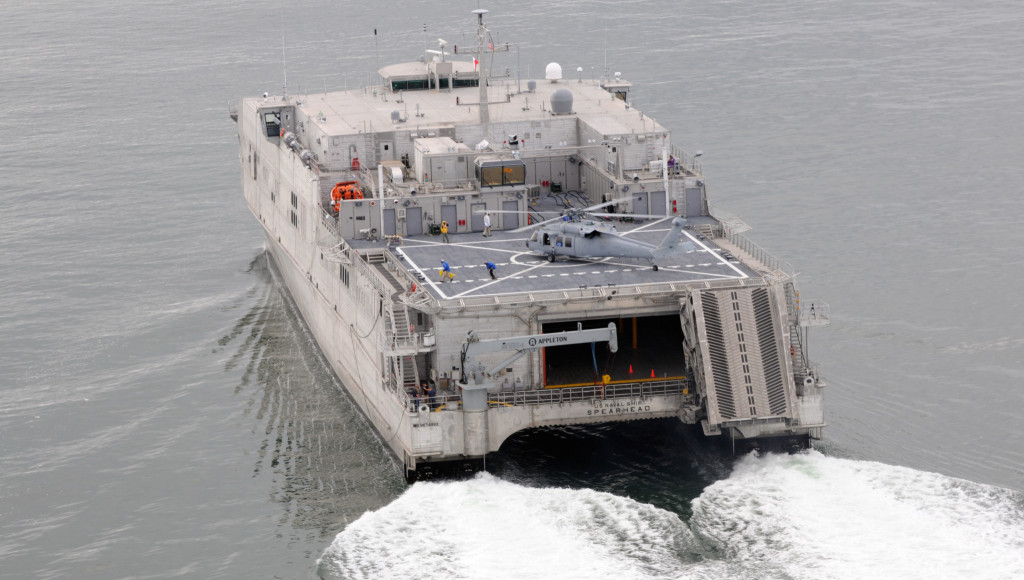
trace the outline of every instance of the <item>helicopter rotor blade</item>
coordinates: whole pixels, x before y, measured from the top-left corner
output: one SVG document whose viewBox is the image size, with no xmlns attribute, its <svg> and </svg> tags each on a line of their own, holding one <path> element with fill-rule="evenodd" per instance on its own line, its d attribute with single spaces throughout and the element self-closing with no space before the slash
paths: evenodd
<svg viewBox="0 0 1024 580">
<path fill-rule="evenodd" d="M 557 221 L 563 220 L 565 216 L 556 216 L 556 217 L 524 226 L 516 229 L 510 230 L 513 233 L 519 233 L 550 223 Z"/>
<path fill-rule="evenodd" d="M 669 218 L 673 216 L 644 214 L 621 214 L 599 213 L 590 213 L 591 216 L 613 218 L 622 218 L 627 217 L 631 218 L 652 219 L 657 219 L 661 220 Z"/>
<path fill-rule="evenodd" d="M 588 213 L 591 213 L 591 210 L 601 209 L 602 208 L 607 207 L 621 203 L 627 200 L 623 199 L 616 200 L 605 202 L 587 207 L 576 211 Z M 640 196 L 632 199 L 635 200 L 639 200 Z"/>
<path fill-rule="evenodd" d="M 523 214 L 532 213 L 528 211 L 508 210 L 475 210 L 473 215 L 481 215 L 487 213 L 502 213 Z"/>
</svg>

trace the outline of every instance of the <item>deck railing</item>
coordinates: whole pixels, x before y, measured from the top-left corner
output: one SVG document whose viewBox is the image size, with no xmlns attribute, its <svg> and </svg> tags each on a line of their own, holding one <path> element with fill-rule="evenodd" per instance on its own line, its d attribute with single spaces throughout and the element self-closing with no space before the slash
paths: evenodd
<svg viewBox="0 0 1024 580">
<path fill-rule="evenodd" d="M 693 393 L 689 380 L 684 379 L 604 385 L 594 385 L 523 391 L 512 391 L 497 393 L 487 396 L 492 406 L 505 405 L 512 406 L 563 403 L 593 400 L 603 400 L 629 398 L 643 398 L 648 396 L 686 394 Z"/>
<path fill-rule="evenodd" d="M 603 385 L 596 385 L 516 391 L 505 391 L 488 395 L 488 402 L 490 407 L 502 407 L 552 404 L 598 400 L 629 399 L 639 399 L 652 396 L 683 395 L 687 402 L 693 403 L 694 391 L 692 381 L 688 379 L 665 380 Z M 447 409 L 451 409 L 461 401 L 461 395 L 440 395 L 430 398 L 407 395 L 406 409 L 411 411 L 427 409 L 431 411 Z"/>
</svg>

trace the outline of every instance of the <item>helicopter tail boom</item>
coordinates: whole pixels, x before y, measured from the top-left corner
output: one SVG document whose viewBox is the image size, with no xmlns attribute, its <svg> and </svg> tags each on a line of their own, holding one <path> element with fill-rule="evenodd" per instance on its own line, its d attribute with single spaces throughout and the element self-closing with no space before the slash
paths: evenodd
<svg viewBox="0 0 1024 580">
<path fill-rule="evenodd" d="M 672 228 L 662 241 L 652 252 L 653 258 L 658 258 L 676 254 L 680 252 L 691 252 L 696 250 L 696 246 L 691 242 L 687 241 L 683 242 L 683 231 L 686 221 L 681 218 L 677 217 L 672 220 Z"/>
</svg>

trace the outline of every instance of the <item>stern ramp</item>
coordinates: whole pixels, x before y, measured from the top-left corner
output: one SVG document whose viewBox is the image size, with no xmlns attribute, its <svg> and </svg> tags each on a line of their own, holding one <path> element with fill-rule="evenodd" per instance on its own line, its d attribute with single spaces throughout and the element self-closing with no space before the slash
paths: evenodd
<svg viewBox="0 0 1024 580">
<path fill-rule="evenodd" d="M 694 290 L 683 302 L 681 313 L 686 348 L 698 394 L 704 402 L 706 416 L 701 423 L 706 435 L 722 434 L 722 427 L 735 427 L 733 434 L 745 438 L 776 434 L 788 425 L 797 423 L 793 376 L 784 340 L 783 323 L 785 301 L 780 291 L 771 286 L 712 290 Z"/>
</svg>

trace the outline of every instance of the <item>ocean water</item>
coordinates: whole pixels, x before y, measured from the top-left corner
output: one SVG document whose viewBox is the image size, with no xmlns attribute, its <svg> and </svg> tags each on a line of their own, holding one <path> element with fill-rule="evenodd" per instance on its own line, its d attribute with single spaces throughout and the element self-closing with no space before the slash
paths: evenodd
<svg viewBox="0 0 1024 580">
<path fill-rule="evenodd" d="M 477 3 L 428 5 L 295 2 L 75 3 L 6 4 L 0 31 L 0 308 L 0 578 L 541 578 L 703 578 L 1024 577 L 1024 309 L 1021 305 L 1024 118 L 1024 10 L 1010 0 L 927 2 L 915 1 L 558 2 L 489 6 L 488 24 L 518 50 L 507 65 L 538 77 L 549 61 L 589 77 L 616 70 L 633 83 L 633 105 L 673 130 L 673 142 L 702 155 L 712 203 L 740 216 L 754 228 L 749 237 L 797 267 L 803 297 L 831 303 L 833 327 L 811 332 L 810 352 L 828 378 L 826 438 L 809 454 L 731 458 L 672 421 L 522 433 L 488 460 L 489 474 L 407 487 L 398 468 L 340 389 L 267 264 L 261 230 L 241 200 L 237 140 L 226 106 L 239 97 L 282 90 L 286 69 L 289 93 L 362 86 L 378 64 L 413 59 L 437 37 L 469 44 Z"/>
</svg>

